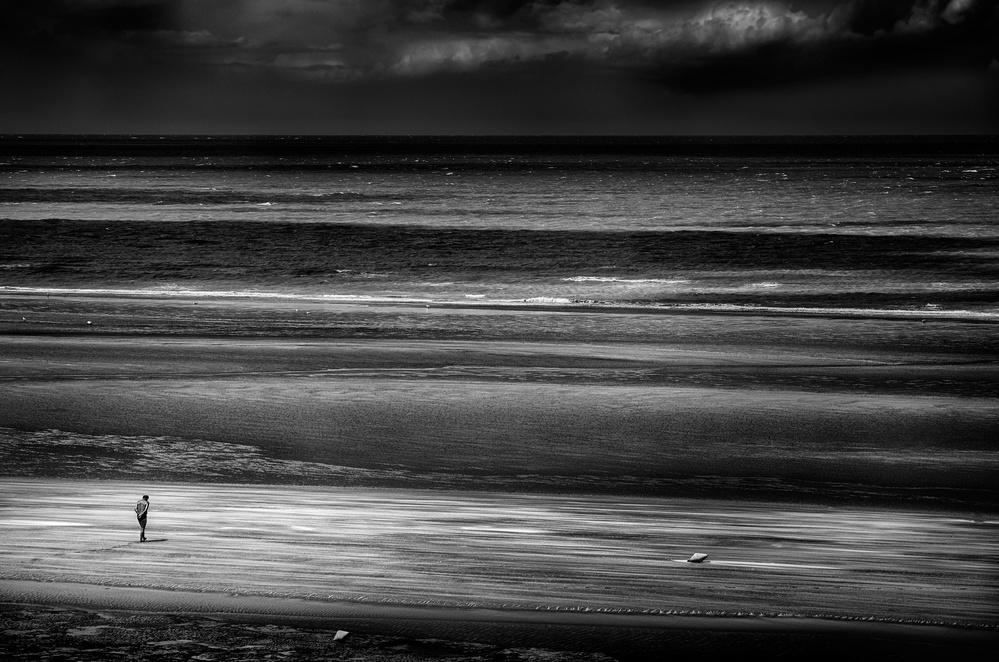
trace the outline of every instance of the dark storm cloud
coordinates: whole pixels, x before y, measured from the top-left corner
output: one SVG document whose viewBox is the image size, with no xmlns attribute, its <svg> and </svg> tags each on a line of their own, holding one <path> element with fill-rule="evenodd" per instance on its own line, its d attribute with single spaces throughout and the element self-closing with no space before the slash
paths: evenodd
<svg viewBox="0 0 999 662">
<path fill-rule="evenodd" d="M 871 66 L 858 61 L 874 56 L 902 60 L 924 47 L 935 49 L 962 41 L 983 44 L 995 30 L 994 2 L 983 0 L 866 0 L 800 9 L 776 1 L 724 2 L 699 6 L 691 3 L 610 1 L 484 2 L 462 1 L 432 3 L 437 21 L 423 32 L 407 31 L 403 25 L 394 26 L 395 47 L 386 50 L 385 69 L 398 75 L 426 74 L 441 71 L 469 71 L 485 66 L 517 67 L 527 62 L 566 57 L 592 65 L 646 73 L 661 71 L 666 79 L 685 80 L 700 72 L 721 73 L 739 60 L 735 73 L 751 82 L 754 70 L 771 80 L 782 58 L 792 60 L 793 68 L 802 72 L 813 66 L 820 76 L 836 58 L 844 59 L 832 69 Z"/>
<path fill-rule="evenodd" d="M 943 81 L 965 92 L 960 108 L 995 108 L 999 69 L 997 0 L 988 0 L 672 0 L 8 0 L 0 4 L 0 81 L 15 101 L 0 109 L 0 125 L 38 125 L 72 116 L 134 131 L 146 116 L 153 127 L 234 126 L 265 129 L 278 118 L 306 118 L 309 127 L 325 127 L 323 116 L 369 130 L 368 117 L 382 117 L 384 126 L 404 126 L 390 119 L 420 109 L 440 124 L 475 127 L 475 119 L 460 112 L 495 118 L 487 130 L 495 130 L 504 115 L 527 127 L 532 118 L 554 125 L 560 115 L 569 127 L 616 117 L 650 118 L 661 112 L 697 114 L 689 99 L 727 99 L 740 94 L 761 109 L 770 107 L 759 94 L 804 90 L 809 108 L 821 107 L 823 80 L 839 94 L 852 88 L 843 81 L 864 79 L 854 88 L 868 95 L 872 78 L 908 87 L 899 98 L 945 103 L 915 89 Z M 289 119 L 276 130 L 300 129 Z"/>
<path fill-rule="evenodd" d="M 850 9 L 849 16 L 849 26 L 852 31 L 864 35 L 872 35 L 880 31 L 891 31 L 897 23 L 904 21 L 912 14 L 913 4 L 911 0 L 856 0 Z"/>
<path fill-rule="evenodd" d="M 949 3 L 903 3 L 890 0 L 860 0 L 854 4 L 837 7 L 830 13 L 814 17 L 799 13 L 764 12 L 760 18 L 752 21 L 754 30 L 740 38 L 725 34 L 733 25 L 727 18 L 707 43 L 695 44 L 687 42 L 680 52 L 666 48 L 659 53 L 657 61 L 647 66 L 646 71 L 674 88 L 697 93 L 792 85 L 857 75 L 868 76 L 876 72 L 907 72 L 948 68 L 984 74 L 995 56 L 994 36 L 999 25 L 993 7 L 967 0 L 955 0 Z"/>
<path fill-rule="evenodd" d="M 29 0 L 12 0 L 4 5 L 8 25 L 16 21 L 21 28 L 26 28 L 34 34 L 46 33 L 96 31 L 113 32 L 152 30 L 164 28 L 170 24 L 174 6 L 165 0 Z"/>
<path fill-rule="evenodd" d="M 126 39 L 138 34 L 170 29 L 177 25 L 171 3 L 135 0 L 131 2 L 92 0 L 75 1 L 63 0 L 13 0 L 0 7 L 3 19 L 0 26 L 4 39 L 2 47 L 6 49 L 21 48 L 31 52 L 43 52 L 49 49 L 63 51 L 106 41 Z"/>
<path fill-rule="evenodd" d="M 0 53 L 8 63 L 14 64 L 9 71 L 22 78 L 32 77 L 39 84 L 79 77 L 112 80 L 118 73 L 157 62 L 172 63 L 178 54 L 168 47 L 174 41 L 182 42 L 181 24 L 174 3 L 148 0 L 81 0 L 40 0 L 28 2 L 15 0 L 0 7 Z"/>
<path fill-rule="evenodd" d="M 994 57 L 995 1 L 986 0 L 856 0 L 849 4 L 819 4 L 800 9 L 772 0 L 707 3 L 619 0 L 240 0 L 155 2 L 150 0 L 35 1 L 6 3 L 8 48 L 13 44 L 40 60 L 63 57 L 78 59 L 67 67 L 135 58 L 176 66 L 199 65 L 274 73 L 324 82 L 476 71 L 485 68 L 512 69 L 551 60 L 573 60 L 583 65 L 651 75 L 684 89 L 695 90 L 778 82 L 785 75 L 792 79 L 884 65 L 905 66 L 906 60 L 953 57 L 986 70 Z M 957 56 L 945 51 L 957 47 Z"/>
</svg>

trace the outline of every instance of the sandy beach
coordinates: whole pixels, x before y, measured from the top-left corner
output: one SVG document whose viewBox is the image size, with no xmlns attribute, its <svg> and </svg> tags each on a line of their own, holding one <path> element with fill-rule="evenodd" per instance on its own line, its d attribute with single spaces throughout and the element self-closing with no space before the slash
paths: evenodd
<svg viewBox="0 0 999 662">
<path fill-rule="evenodd" d="M 692 656 L 714 654 L 741 641 L 761 655 L 799 654 L 838 641 L 843 650 L 878 645 L 911 653 L 917 645 L 983 654 L 996 645 L 996 521 L 914 513 L 654 499 L 623 501 L 617 498 L 454 494 L 435 492 L 7 479 L 0 483 L 5 554 L 0 561 L 0 593 L 8 604 L 72 606 L 91 614 L 183 614 L 230 623 L 267 624 L 328 631 L 340 629 L 392 639 L 462 641 L 506 648 L 536 648 L 604 654 L 634 660 L 678 647 Z M 152 497 L 148 542 L 141 545 L 129 511 L 133 495 L 144 489 Z M 694 551 L 710 554 L 703 564 L 685 562 Z M 21 635 L 17 627 L 7 630 L 8 645 Z M 106 627 L 123 627 L 112 621 L 94 621 Z"/>
<path fill-rule="evenodd" d="M 433 310 L 415 303 L 368 304 L 168 297 L 44 296 L 2 295 L 0 375 L 0 592 L 3 652 L 15 659 L 102 659 L 124 653 L 135 659 L 416 659 L 590 660 L 711 659 L 737 651 L 748 659 L 832 658 L 874 652 L 887 659 L 934 659 L 957 651 L 963 659 L 992 659 L 999 620 L 994 431 L 999 424 L 992 325 L 960 321 L 639 314 L 609 311 L 464 308 Z M 140 494 L 151 495 L 150 542 L 139 545 L 131 507 Z M 705 564 L 686 563 L 692 553 L 708 553 Z"/>
</svg>

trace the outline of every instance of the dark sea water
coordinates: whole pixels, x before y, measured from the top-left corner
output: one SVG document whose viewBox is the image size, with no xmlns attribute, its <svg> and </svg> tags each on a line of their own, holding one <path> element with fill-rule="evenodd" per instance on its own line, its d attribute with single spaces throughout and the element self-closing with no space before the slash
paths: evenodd
<svg viewBox="0 0 999 662">
<path fill-rule="evenodd" d="M 541 489 L 676 495 L 848 496 L 995 506 L 999 383 L 999 141 L 994 138 L 315 138 L 7 136 L 0 141 L 0 325 L 3 335 L 1 446 L 26 475 L 134 476 L 150 470 L 167 479 L 384 484 L 454 488 Z M 79 345 L 83 334 L 117 338 L 114 344 Z M 304 339 L 295 349 L 246 341 Z M 159 335 L 185 339 L 174 345 L 146 342 Z M 172 390 L 183 379 L 192 393 Z"/>
<path fill-rule="evenodd" d="M 460 302 L 521 301 L 684 307 L 766 307 L 882 311 L 995 319 L 999 306 L 999 146 L 991 138 L 909 139 L 461 139 L 82 137 L 8 138 L 0 142 L 0 287 L 261 293 L 337 297 L 388 297 Z"/>
</svg>

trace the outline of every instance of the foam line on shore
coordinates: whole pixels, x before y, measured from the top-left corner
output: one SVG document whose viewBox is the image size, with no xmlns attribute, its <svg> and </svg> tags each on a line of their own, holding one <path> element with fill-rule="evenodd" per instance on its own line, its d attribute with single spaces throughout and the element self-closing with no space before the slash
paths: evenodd
<svg viewBox="0 0 999 662">
<path fill-rule="evenodd" d="M 746 314 L 784 316 L 897 319 L 921 320 L 926 319 L 960 321 L 999 322 L 999 311 L 977 311 L 967 310 L 803 307 L 791 307 L 726 303 L 641 303 L 622 301 L 603 301 L 581 300 L 559 297 L 535 297 L 520 299 L 495 299 L 475 298 L 459 300 L 400 296 L 383 296 L 348 294 L 313 294 L 240 290 L 198 290 L 183 288 L 141 288 L 133 289 L 0 286 L 0 294 L 78 296 L 192 299 L 242 299 L 324 303 L 343 303 L 442 306 L 450 308 L 545 308 L 650 312 Z"/>
</svg>

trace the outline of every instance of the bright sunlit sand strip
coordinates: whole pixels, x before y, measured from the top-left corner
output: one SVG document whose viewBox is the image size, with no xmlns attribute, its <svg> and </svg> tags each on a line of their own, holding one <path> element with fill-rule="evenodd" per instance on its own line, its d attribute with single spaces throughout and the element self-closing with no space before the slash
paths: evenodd
<svg viewBox="0 0 999 662">
<path fill-rule="evenodd" d="M 66 481 L 0 480 L 0 579 L 113 588 L 158 589 L 247 598 L 276 598 L 336 604 L 642 615 L 794 616 L 918 624 L 994 626 L 999 616 L 995 591 L 999 583 L 999 542 L 994 528 L 975 520 L 912 512 L 612 497 L 561 497 L 513 494 Z M 141 494 L 150 494 L 149 542 L 140 545 L 132 505 Z M 710 564 L 673 562 L 696 552 L 708 554 Z M 246 608 L 226 599 L 218 609 Z M 4 583 L 0 596 L 15 597 Z"/>
<path fill-rule="evenodd" d="M 64 521 L 25 519 L 5 519 L 0 521 L 0 526 L 21 527 L 84 527 L 89 525 L 85 523 L 69 521 Z"/>
<path fill-rule="evenodd" d="M 705 565 L 710 564 L 722 566 L 733 566 L 759 568 L 801 569 L 802 570 L 837 570 L 836 566 L 811 565 L 803 564 L 742 561 L 731 561 L 719 560 L 717 561 L 707 560 L 703 562 Z M 681 559 L 677 562 L 689 562 L 685 559 Z"/>
</svg>

